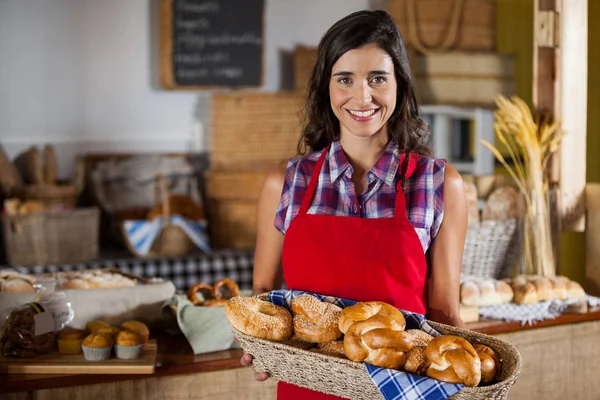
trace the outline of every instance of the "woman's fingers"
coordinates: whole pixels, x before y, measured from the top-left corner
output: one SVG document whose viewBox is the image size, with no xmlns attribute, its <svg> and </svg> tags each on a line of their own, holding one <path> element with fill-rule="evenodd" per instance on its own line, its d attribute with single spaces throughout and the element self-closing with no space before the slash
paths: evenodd
<svg viewBox="0 0 600 400">
<path fill-rule="evenodd" d="M 240 364 L 245 367 L 251 367 L 253 358 L 252 355 L 248 354 L 245 353 L 241 358 L 240 360 Z M 255 380 L 260 381 L 264 381 L 268 379 L 269 379 L 269 374 L 266 372 L 256 372 L 255 370 L 254 374 L 255 376 Z"/>
<path fill-rule="evenodd" d="M 253 359 L 252 355 L 244 353 L 240 360 L 241 365 L 245 367 L 248 367 L 252 365 L 252 361 Z"/>
<path fill-rule="evenodd" d="M 265 380 L 269 379 L 269 374 L 266 372 L 255 372 L 255 380 L 260 381 L 265 381 Z"/>
</svg>

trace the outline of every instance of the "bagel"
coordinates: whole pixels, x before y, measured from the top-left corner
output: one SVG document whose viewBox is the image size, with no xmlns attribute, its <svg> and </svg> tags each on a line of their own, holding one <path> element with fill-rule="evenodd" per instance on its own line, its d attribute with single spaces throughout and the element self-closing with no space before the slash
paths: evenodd
<svg viewBox="0 0 600 400">
<path fill-rule="evenodd" d="M 404 365 L 406 358 L 405 352 L 412 348 L 412 341 L 409 334 L 403 331 L 403 326 L 399 325 L 397 321 L 387 316 L 381 314 L 377 314 L 366 320 L 353 323 L 346 332 L 344 339 L 344 351 L 349 360 L 360 362 L 366 362 L 379 367 L 398 369 Z"/>
<path fill-rule="evenodd" d="M 488 384 L 494 382 L 499 375 L 501 371 L 501 362 L 499 357 L 495 351 L 489 347 L 481 344 L 473 346 L 480 359 L 481 365 L 481 383 Z"/>
<path fill-rule="evenodd" d="M 232 280 L 228 278 L 223 278 L 215 283 L 212 290 L 212 294 L 214 299 L 228 299 L 233 297 L 240 296 L 239 286 Z M 222 289 L 227 288 L 227 295 L 224 297 Z"/>
<path fill-rule="evenodd" d="M 343 335 L 338 327 L 339 320 L 342 309 L 336 305 L 320 301 L 318 298 L 309 294 L 303 294 L 293 299 L 291 307 L 293 318 L 293 326 L 296 336 L 301 340 L 314 343 L 325 343 L 335 341 Z"/>
<path fill-rule="evenodd" d="M 225 305 L 225 311 L 228 319 L 232 326 L 243 333 L 268 340 L 279 341 L 287 339 L 292 335 L 292 317 L 289 311 L 282 307 L 253 297 L 242 297 L 238 296 L 229 299 Z"/>
<path fill-rule="evenodd" d="M 427 376 L 445 382 L 459 384 L 463 384 L 469 387 L 473 387 L 478 385 L 481 379 L 481 363 L 478 354 L 470 343 L 466 340 L 460 337 L 451 335 L 442 335 L 431 340 L 427 347 L 426 352 L 427 356 L 430 360 L 431 364 L 427 370 Z"/>
<path fill-rule="evenodd" d="M 345 334 L 353 323 L 367 320 L 376 315 L 381 315 L 389 318 L 394 327 L 394 329 L 399 331 L 404 330 L 406 323 L 404 316 L 398 309 L 386 303 L 374 301 L 372 302 L 360 302 L 343 309 L 339 321 L 339 328 L 341 332 Z"/>
<path fill-rule="evenodd" d="M 404 365 L 403 370 L 410 373 L 418 375 L 425 375 L 431 363 L 429 359 L 426 354 L 426 350 L 427 346 L 417 345 L 406 352 L 406 360 Z"/>
</svg>

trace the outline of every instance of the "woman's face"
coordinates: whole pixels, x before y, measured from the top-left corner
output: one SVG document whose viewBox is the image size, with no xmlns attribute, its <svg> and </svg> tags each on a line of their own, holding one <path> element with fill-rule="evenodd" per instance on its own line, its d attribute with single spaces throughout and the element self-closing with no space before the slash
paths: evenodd
<svg viewBox="0 0 600 400">
<path fill-rule="evenodd" d="M 387 136 L 386 125 L 396 106 L 397 86 L 393 62 L 390 56 L 375 44 L 369 44 L 359 48 L 351 50 L 342 55 L 333 66 L 329 85 L 330 101 L 333 112 L 340 121 L 340 132 L 342 136 L 351 135 L 362 137 Z"/>
</svg>

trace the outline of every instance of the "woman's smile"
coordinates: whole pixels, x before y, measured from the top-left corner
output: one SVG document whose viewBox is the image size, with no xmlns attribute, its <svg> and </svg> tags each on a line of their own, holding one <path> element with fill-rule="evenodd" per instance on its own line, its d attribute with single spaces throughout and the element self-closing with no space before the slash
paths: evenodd
<svg viewBox="0 0 600 400">
<path fill-rule="evenodd" d="M 367 122 L 375 118 L 376 115 L 380 109 L 376 108 L 377 109 L 361 110 L 352 110 L 346 109 L 346 110 L 352 119 L 359 122 Z"/>
</svg>

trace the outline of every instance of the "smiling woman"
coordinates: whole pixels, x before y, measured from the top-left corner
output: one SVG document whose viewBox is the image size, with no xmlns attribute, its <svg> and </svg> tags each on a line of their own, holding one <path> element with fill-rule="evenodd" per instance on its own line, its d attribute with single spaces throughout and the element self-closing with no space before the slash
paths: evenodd
<svg viewBox="0 0 600 400">
<path fill-rule="evenodd" d="M 319 44 L 317 61 L 309 83 L 306 108 L 306 122 L 299 148 L 301 156 L 290 159 L 286 165 L 277 167 L 267 176 L 259 198 L 258 229 L 253 279 L 255 292 L 260 293 L 280 288 L 282 275 L 288 288 L 361 301 L 382 301 L 404 310 L 427 315 L 429 319 L 453 325 L 463 325 L 459 315 L 459 279 L 467 222 L 467 209 L 461 176 L 446 161 L 431 157 L 427 143 L 428 127 L 420 120 L 413 81 L 403 40 L 393 20 L 385 11 L 360 11 L 343 18 L 328 30 Z M 278 399 L 329 399 L 333 397 L 281 382 L 278 386 Z M 251 355 L 243 355 L 242 364 L 251 365 Z M 255 376 L 261 381 L 269 377 L 265 372 Z"/>
</svg>

